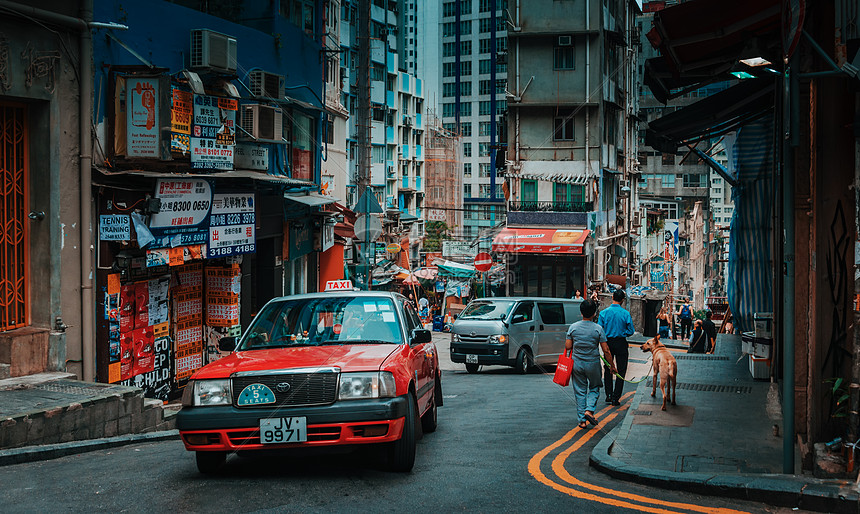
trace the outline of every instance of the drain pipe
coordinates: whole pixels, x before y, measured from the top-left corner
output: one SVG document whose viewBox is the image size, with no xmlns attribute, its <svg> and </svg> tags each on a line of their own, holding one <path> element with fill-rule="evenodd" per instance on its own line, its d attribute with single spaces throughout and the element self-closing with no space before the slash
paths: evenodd
<svg viewBox="0 0 860 514">
<path fill-rule="evenodd" d="M 783 307 L 782 325 L 783 339 L 783 473 L 794 474 L 795 470 L 795 325 L 795 217 L 794 187 L 795 174 L 793 154 L 799 132 L 798 117 L 791 114 L 799 112 L 799 91 L 796 70 L 789 64 L 787 77 L 784 77 L 783 104 L 784 120 L 788 122 L 783 124 L 783 148 L 782 185 L 784 244 Z M 795 55 L 791 63 L 797 63 Z"/>
<path fill-rule="evenodd" d="M 88 381 L 95 381 L 95 349 L 93 271 L 92 206 L 92 115 L 93 111 L 92 98 L 92 64 L 93 52 L 91 31 L 88 27 L 80 33 L 80 165 L 80 216 L 81 272 L 81 330 L 82 366 L 83 380 Z M 80 15 L 86 25 L 93 21 L 93 0 L 83 0 Z"/>
</svg>

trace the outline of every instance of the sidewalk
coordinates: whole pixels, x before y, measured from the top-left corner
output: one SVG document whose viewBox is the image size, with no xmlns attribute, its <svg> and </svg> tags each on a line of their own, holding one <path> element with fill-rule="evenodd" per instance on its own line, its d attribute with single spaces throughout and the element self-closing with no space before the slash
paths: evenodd
<svg viewBox="0 0 860 514">
<path fill-rule="evenodd" d="M 91 383 L 75 380 L 73 375 L 65 373 L 41 373 L 34 375 L 0 380 L 0 465 L 47 459 L 131 443 L 141 440 L 152 440 L 163 436 L 175 438 L 173 410 L 165 409 L 162 401 L 144 398 L 141 389 L 112 384 Z"/>
<path fill-rule="evenodd" d="M 658 385 L 655 399 L 651 397 L 651 379 L 641 382 L 621 424 L 598 443 L 591 455 L 591 465 L 614 477 L 665 488 L 721 496 L 728 496 L 783 506 L 832 512 L 860 512 L 860 496 L 853 480 L 827 480 L 805 475 L 782 475 L 782 438 L 778 435 L 783 426 L 778 391 L 769 381 L 754 380 L 749 371 L 748 357 L 742 356 L 740 336 L 719 335 L 715 356 L 673 352 L 678 363 L 677 406 L 667 404 L 667 412 L 660 411 L 662 397 Z M 666 340 L 668 347 L 685 347 L 685 342 Z M 634 337 L 629 342 L 645 341 L 644 337 Z M 631 348 L 631 359 L 637 350 Z"/>
</svg>

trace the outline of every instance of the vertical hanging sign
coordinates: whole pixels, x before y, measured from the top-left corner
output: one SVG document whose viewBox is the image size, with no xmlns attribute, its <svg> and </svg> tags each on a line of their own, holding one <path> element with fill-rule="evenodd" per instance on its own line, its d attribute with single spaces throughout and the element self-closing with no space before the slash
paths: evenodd
<svg viewBox="0 0 860 514">
<path fill-rule="evenodd" d="M 207 258 L 214 258 L 255 252 L 255 198 L 254 193 L 215 193 L 213 197 L 209 234 L 209 241 L 207 253 Z"/>
<path fill-rule="evenodd" d="M 159 86 L 157 78 L 130 78 L 126 82 L 127 106 L 127 156 L 132 157 L 148 157 L 157 158 L 159 154 L 160 127 L 158 125 L 158 107 Z"/>
<path fill-rule="evenodd" d="M 194 95 L 193 116 L 193 125 L 191 131 L 191 167 L 195 169 L 208 169 L 231 170 L 234 166 L 234 158 L 233 151 L 235 144 L 236 116 L 238 108 L 238 102 L 234 99 L 201 95 Z"/>
</svg>

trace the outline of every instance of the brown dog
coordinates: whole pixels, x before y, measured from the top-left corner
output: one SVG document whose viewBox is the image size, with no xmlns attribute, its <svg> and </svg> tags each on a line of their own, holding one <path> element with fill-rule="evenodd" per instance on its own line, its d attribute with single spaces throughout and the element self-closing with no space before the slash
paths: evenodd
<svg viewBox="0 0 860 514">
<path fill-rule="evenodd" d="M 656 397 L 656 389 L 658 373 L 660 378 L 660 388 L 663 400 L 661 410 L 666 411 L 667 390 L 666 386 L 668 381 L 668 383 L 672 406 L 676 404 L 676 394 L 675 390 L 676 386 L 677 364 L 675 359 L 670 352 L 660 341 L 659 334 L 639 347 L 644 352 L 652 352 L 653 371 L 652 388 L 652 397 Z"/>
</svg>

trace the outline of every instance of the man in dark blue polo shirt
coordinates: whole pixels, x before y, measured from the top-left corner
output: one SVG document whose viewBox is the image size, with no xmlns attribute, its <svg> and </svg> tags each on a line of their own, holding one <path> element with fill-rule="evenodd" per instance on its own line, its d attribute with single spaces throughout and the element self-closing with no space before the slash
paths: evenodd
<svg viewBox="0 0 860 514">
<path fill-rule="evenodd" d="M 616 406 L 620 405 L 620 398 L 622 394 L 624 380 L 620 377 L 625 377 L 628 364 L 628 344 L 626 338 L 634 334 L 634 329 L 630 313 L 620 305 L 626 300 L 626 295 L 623 290 L 619 289 L 613 293 L 613 301 L 610 307 L 600 312 L 598 323 L 603 327 L 611 354 L 610 358 L 614 358 L 619 377 L 615 377 L 615 383 L 613 388 L 613 375 L 609 367 L 604 366 L 604 385 L 606 392 L 606 402 Z"/>
</svg>

